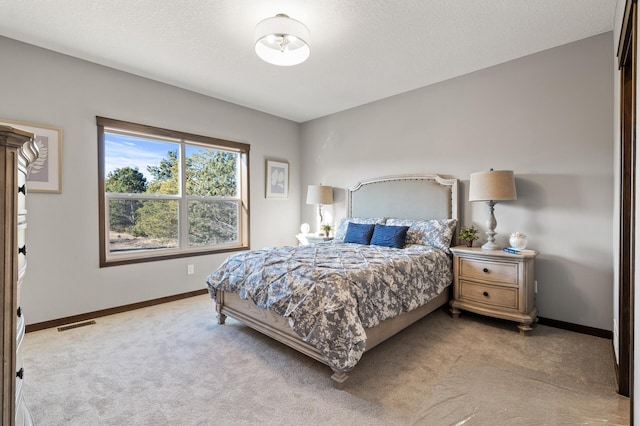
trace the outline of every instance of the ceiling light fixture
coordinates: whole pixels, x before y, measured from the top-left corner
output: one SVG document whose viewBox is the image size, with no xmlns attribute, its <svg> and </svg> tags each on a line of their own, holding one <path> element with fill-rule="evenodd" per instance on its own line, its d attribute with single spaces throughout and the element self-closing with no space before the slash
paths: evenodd
<svg viewBox="0 0 640 426">
<path fill-rule="evenodd" d="M 310 55 L 309 41 L 310 33 L 307 27 L 302 23 L 294 19 L 290 18 L 285 14 L 279 14 L 274 17 L 265 19 L 257 24 L 255 34 L 255 49 L 256 53 L 260 58 L 269 63 L 280 66 L 290 66 L 299 64 L 305 61 Z"/>
</svg>

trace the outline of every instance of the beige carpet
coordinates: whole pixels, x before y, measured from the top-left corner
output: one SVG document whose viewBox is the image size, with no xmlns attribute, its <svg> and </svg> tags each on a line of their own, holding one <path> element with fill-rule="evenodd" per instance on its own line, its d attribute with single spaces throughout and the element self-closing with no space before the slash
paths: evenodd
<svg viewBox="0 0 640 426">
<path fill-rule="evenodd" d="M 610 341 L 539 325 L 529 338 L 520 337 L 514 324 L 463 313 L 457 321 L 439 310 L 365 355 L 354 371 L 342 392 L 331 387 L 330 369 L 230 319 L 222 327 L 216 323 L 213 301 L 206 295 L 95 320 L 97 324 L 61 332 L 51 329 L 27 334 L 24 341 L 25 395 L 36 425 L 331 425 L 490 425 L 629 424 L 629 400 L 616 394 Z"/>
</svg>

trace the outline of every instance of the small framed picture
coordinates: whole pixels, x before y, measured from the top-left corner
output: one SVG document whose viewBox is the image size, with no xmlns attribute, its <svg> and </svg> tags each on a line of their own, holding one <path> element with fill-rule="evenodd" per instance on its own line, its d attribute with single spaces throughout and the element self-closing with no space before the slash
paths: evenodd
<svg viewBox="0 0 640 426">
<path fill-rule="evenodd" d="M 284 199 L 288 198 L 289 192 L 289 165 L 287 162 L 283 162 L 267 160 L 266 163 L 266 198 Z"/>
<path fill-rule="evenodd" d="M 39 149 L 39 157 L 29 166 L 27 174 L 27 189 L 31 192 L 54 193 L 62 193 L 62 131 L 60 128 L 9 120 L 0 119 L 0 124 L 22 129 L 30 132 L 35 135 L 35 142 Z"/>
</svg>

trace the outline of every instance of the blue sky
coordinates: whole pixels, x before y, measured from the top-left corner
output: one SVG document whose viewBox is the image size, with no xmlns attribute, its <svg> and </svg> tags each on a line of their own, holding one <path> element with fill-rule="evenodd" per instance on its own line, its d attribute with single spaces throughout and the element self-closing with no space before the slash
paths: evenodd
<svg viewBox="0 0 640 426">
<path fill-rule="evenodd" d="M 146 178 L 149 183 L 153 178 L 148 172 L 146 167 L 150 165 L 155 166 L 159 165 L 161 160 L 167 157 L 167 153 L 172 150 L 178 150 L 180 146 L 176 143 L 153 141 L 144 138 L 110 133 L 105 132 L 105 177 L 110 172 L 119 168 L 126 167 L 137 168 Z"/>
<path fill-rule="evenodd" d="M 156 166 L 160 164 L 161 160 L 167 158 L 167 153 L 172 150 L 179 150 L 179 144 L 175 143 L 149 139 L 134 136 L 117 134 L 105 132 L 105 179 L 108 173 L 120 168 L 126 167 L 137 168 L 144 175 L 148 182 L 154 180 L 147 170 L 147 166 Z M 216 149 L 187 144 L 185 147 L 185 154 L 187 158 L 200 151 L 215 151 Z"/>
</svg>

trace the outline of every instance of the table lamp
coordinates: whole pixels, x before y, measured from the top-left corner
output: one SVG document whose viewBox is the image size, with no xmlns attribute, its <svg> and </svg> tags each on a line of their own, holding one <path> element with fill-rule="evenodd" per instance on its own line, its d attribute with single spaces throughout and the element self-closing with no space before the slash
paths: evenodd
<svg viewBox="0 0 640 426">
<path fill-rule="evenodd" d="M 490 171 L 473 173 L 470 176 L 469 202 L 483 201 L 486 202 L 489 209 L 489 217 L 486 224 L 488 240 L 482 247 L 483 250 L 497 250 L 502 248 L 495 243 L 495 230 L 497 223 L 494 214 L 494 205 L 499 201 L 516 200 L 517 198 L 513 171 L 505 170 L 496 170 L 490 169 Z"/>
<path fill-rule="evenodd" d="M 329 205 L 333 203 L 333 194 L 332 187 L 328 186 L 318 185 L 308 185 L 307 193 L 306 204 L 318 204 L 318 217 L 319 215 L 318 232 L 319 232 L 323 221 L 322 210 L 322 205 Z"/>
</svg>

